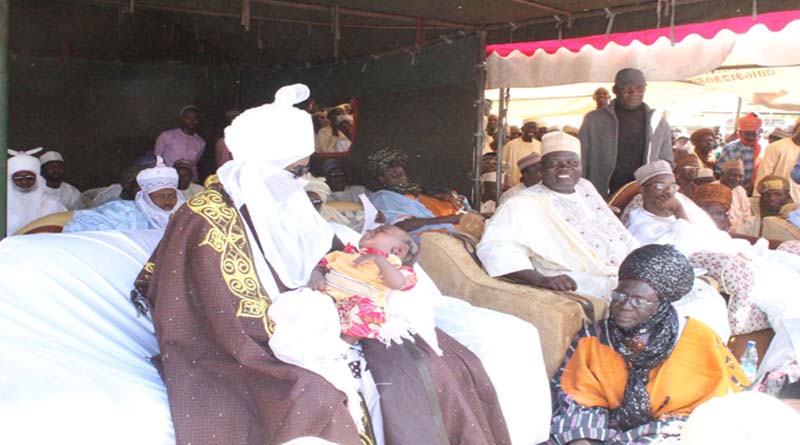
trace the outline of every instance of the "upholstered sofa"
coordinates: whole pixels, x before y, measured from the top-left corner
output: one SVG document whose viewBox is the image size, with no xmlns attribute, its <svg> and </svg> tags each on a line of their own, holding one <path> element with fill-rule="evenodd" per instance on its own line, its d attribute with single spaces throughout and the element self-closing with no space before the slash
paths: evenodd
<svg viewBox="0 0 800 445">
<path fill-rule="evenodd" d="M 478 239 L 469 235 L 436 233 L 422 234 L 419 262 L 444 294 L 461 298 L 474 305 L 513 315 L 531 323 L 537 328 L 541 339 L 547 374 L 552 377 L 563 360 L 566 350 L 583 323 L 605 317 L 607 304 L 599 299 L 570 292 L 556 292 L 489 277 L 479 264 L 474 252 Z"/>
</svg>

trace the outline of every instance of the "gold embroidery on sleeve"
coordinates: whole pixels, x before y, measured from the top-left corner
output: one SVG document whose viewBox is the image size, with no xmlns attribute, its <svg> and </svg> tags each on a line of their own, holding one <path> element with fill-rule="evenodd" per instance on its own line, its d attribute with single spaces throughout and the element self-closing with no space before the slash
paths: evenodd
<svg viewBox="0 0 800 445">
<path fill-rule="evenodd" d="M 221 193 L 215 190 L 208 189 L 193 197 L 188 203 L 188 207 L 195 213 L 203 217 L 211 227 L 200 246 L 208 246 L 221 255 L 220 269 L 229 290 L 240 299 L 237 317 L 262 319 L 266 332 L 271 335 L 274 328 L 265 314 L 271 302 L 261 286 L 251 258 L 251 252 L 244 228 L 235 209 L 226 203 Z"/>
</svg>

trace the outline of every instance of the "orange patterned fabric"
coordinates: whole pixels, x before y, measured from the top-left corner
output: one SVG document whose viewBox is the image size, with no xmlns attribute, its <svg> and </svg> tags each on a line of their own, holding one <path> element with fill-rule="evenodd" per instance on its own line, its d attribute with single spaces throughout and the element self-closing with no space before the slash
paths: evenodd
<svg viewBox="0 0 800 445">
<path fill-rule="evenodd" d="M 459 210 L 450 203 L 430 196 L 420 194 L 417 198 L 419 202 L 423 204 L 427 208 L 437 217 L 454 215 Z M 405 195 L 412 199 L 416 199 L 411 195 Z"/>
<path fill-rule="evenodd" d="M 672 353 L 660 366 L 651 370 L 647 387 L 655 419 L 676 415 L 688 415 L 700 404 L 712 398 L 740 391 L 749 383 L 737 361 L 725 345 L 712 330 L 700 322 L 690 318 Z M 602 343 L 599 337 L 588 336 L 580 339 L 574 353 L 564 368 L 560 381 L 562 389 L 579 404 L 586 407 L 598 407 L 614 409 L 620 405 L 624 394 L 628 371 L 623 357 L 610 346 Z"/>
</svg>

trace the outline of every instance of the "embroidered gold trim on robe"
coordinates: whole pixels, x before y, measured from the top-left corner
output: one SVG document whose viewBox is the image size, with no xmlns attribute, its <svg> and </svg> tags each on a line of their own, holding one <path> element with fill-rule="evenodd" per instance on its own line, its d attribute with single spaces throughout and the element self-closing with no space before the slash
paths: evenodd
<svg viewBox="0 0 800 445">
<path fill-rule="evenodd" d="M 193 197 L 188 203 L 189 209 L 204 218 L 211 228 L 199 246 L 208 246 L 221 255 L 220 265 L 221 273 L 230 292 L 237 296 L 241 301 L 236 316 L 247 318 L 259 318 L 263 320 L 265 329 L 270 336 L 273 331 L 273 327 L 266 314 L 271 301 L 261 287 L 252 259 L 252 254 L 243 224 L 236 210 L 226 202 L 222 194 L 214 189 L 208 189 Z"/>
</svg>

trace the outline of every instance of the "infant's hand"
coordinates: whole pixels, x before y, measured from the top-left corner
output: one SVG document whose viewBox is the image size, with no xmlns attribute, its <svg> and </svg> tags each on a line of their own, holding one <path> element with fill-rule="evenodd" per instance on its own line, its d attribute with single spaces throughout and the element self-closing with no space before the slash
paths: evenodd
<svg viewBox="0 0 800 445">
<path fill-rule="evenodd" d="M 322 292 L 326 289 L 326 281 L 324 275 L 324 269 L 319 268 L 315 268 L 312 272 L 308 284 L 305 286 L 311 289 Z"/>
<path fill-rule="evenodd" d="M 371 261 L 375 261 L 379 258 L 383 258 L 382 256 L 375 254 L 362 254 L 353 261 L 354 266 L 358 266 L 363 263 Z"/>
</svg>

